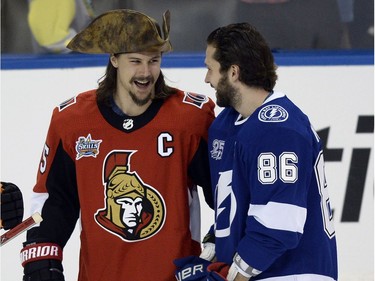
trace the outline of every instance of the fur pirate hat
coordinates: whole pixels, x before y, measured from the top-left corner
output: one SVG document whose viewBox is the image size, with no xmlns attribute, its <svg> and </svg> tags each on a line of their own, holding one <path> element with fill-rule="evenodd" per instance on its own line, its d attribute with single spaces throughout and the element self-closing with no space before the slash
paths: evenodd
<svg viewBox="0 0 375 281">
<path fill-rule="evenodd" d="M 169 41 L 170 19 L 170 13 L 168 9 L 163 15 L 163 39 L 160 27 L 154 19 L 146 15 L 136 11 L 127 9 L 119 9 L 106 12 L 93 20 L 84 30 L 79 33 L 71 40 L 67 46 L 70 50 L 83 53 L 96 54 L 108 53 L 111 54 L 135 52 L 153 51 L 168 52 L 173 50 Z"/>
</svg>

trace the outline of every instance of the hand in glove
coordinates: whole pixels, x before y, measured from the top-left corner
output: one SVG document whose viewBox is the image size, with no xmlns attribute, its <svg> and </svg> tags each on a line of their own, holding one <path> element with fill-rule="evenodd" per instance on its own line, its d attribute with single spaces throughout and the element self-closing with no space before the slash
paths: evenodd
<svg viewBox="0 0 375 281">
<path fill-rule="evenodd" d="M 15 184 L 6 182 L 1 182 L 1 217 L 0 226 L 6 230 L 10 229 L 22 222 L 24 211 L 23 199 L 22 194 L 19 188 Z"/>
</svg>

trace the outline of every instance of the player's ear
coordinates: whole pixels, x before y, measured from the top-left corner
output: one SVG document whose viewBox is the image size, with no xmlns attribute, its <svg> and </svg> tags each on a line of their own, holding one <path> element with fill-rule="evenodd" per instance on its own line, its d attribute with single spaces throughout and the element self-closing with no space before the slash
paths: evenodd
<svg viewBox="0 0 375 281">
<path fill-rule="evenodd" d="M 238 80 L 240 75 L 240 69 L 238 65 L 231 65 L 228 71 L 230 72 L 228 73 L 230 78 L 231 78 L 233 82 L 234 81 Z"/>
<path fill-rule="evenodd" d="M 113 66 L 113 67 L 117 68 L 118 66 L 118 59 L 116 55 L 115 54 L 111 54 L 110 59 L 110 61 Z"/>
</svg>

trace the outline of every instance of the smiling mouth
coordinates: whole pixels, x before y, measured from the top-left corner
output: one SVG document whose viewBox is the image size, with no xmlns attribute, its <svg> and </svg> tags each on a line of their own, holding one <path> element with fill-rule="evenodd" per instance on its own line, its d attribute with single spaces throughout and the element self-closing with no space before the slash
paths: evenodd
<svg viewBox="0 0 375 281">
<path fill-rule="evenodd" d="M 145 78 L 137 78 L 133 79 L 134 84 L 138 87 L 141 88 L 146 88 L 150 86 L 153 81 L 152 77 L 149 77 Z"/>
</svg>

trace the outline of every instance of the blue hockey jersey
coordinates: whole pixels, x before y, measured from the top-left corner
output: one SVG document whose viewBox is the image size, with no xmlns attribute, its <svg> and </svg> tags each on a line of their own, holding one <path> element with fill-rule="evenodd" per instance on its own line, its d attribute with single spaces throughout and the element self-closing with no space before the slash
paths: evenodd
<svg viewBox="0 0 375 281">
<path fill-rule="evenodd" d="M 217 260 L 231 264 L 236 253 L 250 266 L 263 272 L 250 280 L 301 280 L 328 281 L 337 280 L 337 256 L 335 232 L 324 170 L 324 162 L 322 148 L 318 135 L 313 129 L 307 116 L 283 94 L 275 92 L 248 118 L 244 119 L 232 108 L 226 108 L 218 116 L 209 130 L 209 142 L 211 175 L 215 196 L 215 223 L 214 228 Z"/>
</svg>

